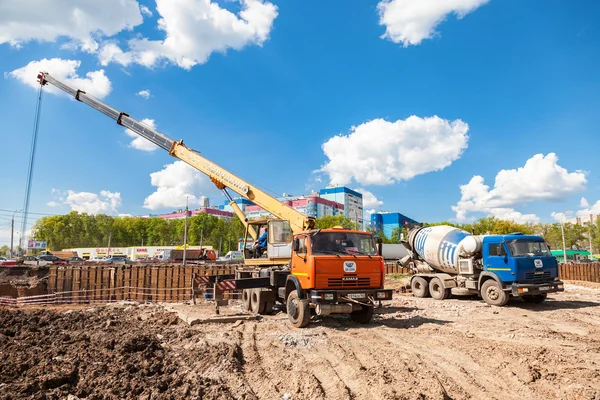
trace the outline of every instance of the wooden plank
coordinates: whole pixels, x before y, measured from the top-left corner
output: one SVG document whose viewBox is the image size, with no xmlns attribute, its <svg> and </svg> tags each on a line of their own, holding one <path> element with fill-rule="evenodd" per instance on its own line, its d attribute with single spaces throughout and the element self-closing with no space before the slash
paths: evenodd
<svg viewBox="0 0 600 400">
<path fill-rule="evenodd" d="M 152 268 L 151 269 L 151 277 L 149 287 L 152 289 L 151 294 L 149 300 L 154 302 L 157 301 L 158 295 L 158 268 L 154 267 Z"/>
<path fill-rule="evenodd" d="M 48 292 L 51 293 L 55 293 L 56 291 L 57 277 L 57 267 L 52 265 L 49 269 L 48 288 Z"/>
<path fill-rule="evenodd" d="M 117 267 L 115 271 L 116 276 L 115 277 L 115 290 L 114 294 L 115 296 L 115 300 L 120 301 L 118 300 L 123 300 L 123 291 L 122 287 L 124 286 L 124 278 L 125 272 L 124 268 L 120 267 Z"/>
<path fill-rule="evenodd" d="M 138 301 L 142 302 L 145 301 L 144 290 L 146 282 L 146 279 L 147 267 L 144 266 L 138 270 L 138 282 L 136 286 L 137 296 Z"/>
<path fill-rule="evenodd" d="M 71 300 L 73 303 L 77 303 L 79 298 L 79 293 L 81 282 L 81 267 L 74 267 L 73 270 L 73 276 L 72 289 L 73 293 L 71 293 Z"/>
<path fill-rule="evenodd" d="M 153 286 L 155 288 L 156 292 L 156 296 L 154 300 L 155 301 L 164 301 L 164 267 L 160 267 L 162 268 L 157 268 L 156 279 L 156 280 Z"/>
<path fill-rule="evenodd" d="M 179 302 L 180 293 L 179 278 L 179 266 L 174 266 L 173 268 L 172 283 L 174 289 L 172 293 L 172 300 L 175 302 Z"/>
<path fill-rule="evenodd" d="M 103 267 L 97 266 L 93 274 L 94 296 L 93 300 L 96 301 L 101 300 L 101 293 L 102 273 Z"/>
<path fill-rule="evenodd" d="M 79 296 L 80 301 L 85 302 L 87 301 L 88 291 L 88 275 L 89 267 L 85 266 L 81 268 L 80 275 L 80 289 L 82 292 Z"/>
<path fill-rule="evenodd" d="M 133 296 L 132 295 L 131 287 L 135 287 L 137 283 L 137 274 L 138 268 L 132 265 L 129 269 L 129 273 L 125 280 L 124 279 L 124 284 L 126 287 L 124 290 L 124 295 L 125 299 L 130 300 L 134 300 Z"/>
</svg>

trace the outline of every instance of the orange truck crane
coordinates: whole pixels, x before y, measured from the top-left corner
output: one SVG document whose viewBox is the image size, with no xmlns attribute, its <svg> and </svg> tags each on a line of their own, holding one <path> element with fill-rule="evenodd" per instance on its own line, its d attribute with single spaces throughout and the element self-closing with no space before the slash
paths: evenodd
<svg viewBox="0 0 600 400">
<path fill-rule="evenodd" d="M 243 307 L 254 313 L 267 314 L 271 312 L 275 303 L 281 303 L 285 306 L 291 324 L 296 327 L 304 327 L 308 325 L 311 315 L 349 314 L 351 319 L 359 323 L 369 323 L 372 319 L 374 308 L 378 302 L 392 299 L 392 290 L 384 290 L 385 265 L 380 249 L 372 233 L 338 227 L 327 229 L 314 229 L 314 218 L 308 217 L 212 162 L 180 141 L 173 140 L 122 112 L 116 110 L 84 92 L 71 87 L 54 78 L 48 72 L 41 72 L 38 76 L 39 85 L 50 84 L 115 120 L 118 124 L 127 128 L 208 176 L 223 193 L 246 228 L 243 247 L 244 267 L 237 269 L 228 285 L 242 290 Z M 249 221 L 230 194 L 229 190 L 251 201 L 275 217 Z M 265 246 L 259 250 L 256 246 L 260 233 L 268 232 Z"/>
</svg>

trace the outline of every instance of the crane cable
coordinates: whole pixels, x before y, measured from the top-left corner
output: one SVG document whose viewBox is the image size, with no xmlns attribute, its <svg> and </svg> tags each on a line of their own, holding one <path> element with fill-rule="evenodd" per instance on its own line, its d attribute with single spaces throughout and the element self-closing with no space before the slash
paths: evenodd
<svg viewBox="0 0 600 400">
<path fill-rule="evenodd" d="M 19 240 L 19 247 L 23 250 L 23 245 L 22 240 L 26 230 L 30 197 L 33 175 L 35 156 L 37 145 L 37 141 L 38 135 L 42 101 L 43 86 L 39 86 L 38 92 L 35 115 L 33 133 L 31 145 L 28 173 L 27 178 L 23 211 L 23 217 L 21 230 Z"/>
</svg>

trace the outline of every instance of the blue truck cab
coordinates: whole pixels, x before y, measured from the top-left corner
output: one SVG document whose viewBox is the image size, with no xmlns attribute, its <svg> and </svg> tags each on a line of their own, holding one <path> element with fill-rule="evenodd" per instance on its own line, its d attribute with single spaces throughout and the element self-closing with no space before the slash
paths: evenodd
<svg viewBox="0 0 600 400">
<path fill-rule="evenodd" d="M 508 292 L 516 297 L 522 297 L 526 302 L 538 303 L 545 300 L 547 293 L 564 291 L 564 285 L 558 278 L 558 263 L 556 258 L 552 255 L 548 246 L 542 237 L 538 236 L 527 235 L 517 232 L 505 235 L 484 236 L 482 242 L 482 262 L 483 272 L 479 278 L 479 286 L 483 293 L 485 280 L 494 279 L 501 287 L 504 292 Z"/>
</svg>

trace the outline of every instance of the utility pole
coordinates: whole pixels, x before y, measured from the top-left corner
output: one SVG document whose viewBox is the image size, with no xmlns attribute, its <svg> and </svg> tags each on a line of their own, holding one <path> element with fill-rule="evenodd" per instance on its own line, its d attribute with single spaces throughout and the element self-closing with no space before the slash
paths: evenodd
<svg viewBox="0 0 600 400">
<path fill-rule="evenodd" d="M 183 259 L 183 264 L 185 267 L 186 263 L 186 257 L 187 237 L 187 229 L 188 209 L 188 205 L 189 203 L 187 195 L 186 197 L 186 209 L 185 213 L 184 230 L 184 240 Z"/>
<path fill-rule="evenodd" d="M 110 258 L 110 245 L 112 232 L 112 228 L 111 231 L 109 233 L 107 249 L 107 258 Z"/>
<path fill-rule="evenodd" d="M 13 247 L 14 229 L 14 217 L 16 213 L 22 211 L 22 209 L 20 210 L 15 210 L 13 213 L 11 223 L 11 239 L 10 254 L 9 258 L 12 258 L 14 253 L 13 252 Z"/>
<path fill-rule="evenodd" d="M 566 248 L 564 231 L 563 218 L 564 212 L 563 214 L 562 212 L 560 221 L 561 223 L 561 228 L 563 247 L 563 254 L 564 258 L 563 262 L 566 263 L 567 261 L 567 253 Z"/>
<path fill-rule="evenodd" d="M 590 214 L 589 234 L 589 243 L 590 259 L 592 259 L 593 255 L 592 236 L 592 232 L 593 216 L 594 215 Z"/>
</svg>

